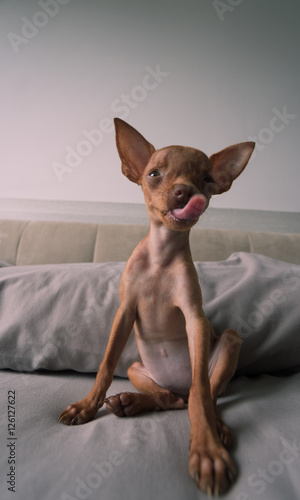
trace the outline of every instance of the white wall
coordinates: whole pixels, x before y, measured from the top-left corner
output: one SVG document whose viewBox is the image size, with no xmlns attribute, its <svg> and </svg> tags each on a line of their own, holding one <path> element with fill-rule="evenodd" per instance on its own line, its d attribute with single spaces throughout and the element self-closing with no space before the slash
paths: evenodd
<svg viewBox="0 0 300 500">
<path fill-rule="evenodd" d="M 0 197 L 69 200 L 142 202 L 141 190 L 122 177 L 110 120 L 115 116 L 121 117 L 140 130 L 157 148 L 172 144 L 182 144 L 197 147 L 210 154 L 228 145 L 255 137 L 258 141 L 256 157 L 237 181 L 230 192 L 214 198 L 212 206 L 290 211 L 300 211 L 300 167 L 298 159 L 299 139 L 299 60 L 300 34 L 299 25 L 300 5 L 298 0 L 158 0 L 1 0 L 0 5 L 1 125 Z M 87 141 L 84 131 L 89 132 L 100 127 L 104 132 L 94 132 L 94 145 Z"/>
</svg>

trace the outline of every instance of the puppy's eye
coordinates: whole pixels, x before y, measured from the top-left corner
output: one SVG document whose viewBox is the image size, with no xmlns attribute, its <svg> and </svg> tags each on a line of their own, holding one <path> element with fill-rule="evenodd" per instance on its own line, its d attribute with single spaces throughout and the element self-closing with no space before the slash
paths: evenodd
<svg viewBox="0 0 300 500">
<path fill-rule="evenodd" d="M 214 179 L 212 177 L 208 175 L 209 176 L 204 177 L 203 182 L 208 183 L 214 183 Z"/>
<path fill-rule="evenodd" d="M 157 177 L 161 175 L 159 171 L 158 170 L 154 170 L 150 172 L 149 175 L 151 177 Z"/>
</svg>

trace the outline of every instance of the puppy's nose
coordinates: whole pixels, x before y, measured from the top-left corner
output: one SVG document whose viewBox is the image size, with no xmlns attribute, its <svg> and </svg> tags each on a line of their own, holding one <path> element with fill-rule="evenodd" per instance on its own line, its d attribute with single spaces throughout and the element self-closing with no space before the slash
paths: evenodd
<svg viewBox="0 0 300 500">
<path fill-rule="evenodd" d="M 194 187 L 182 184 L 178 184 L 174 187 L 173 194 L 175 198 L 176 198 L 177 202 L 182 204 L 186 204 L 189 200 L 195 193 Z"/>
</svg>

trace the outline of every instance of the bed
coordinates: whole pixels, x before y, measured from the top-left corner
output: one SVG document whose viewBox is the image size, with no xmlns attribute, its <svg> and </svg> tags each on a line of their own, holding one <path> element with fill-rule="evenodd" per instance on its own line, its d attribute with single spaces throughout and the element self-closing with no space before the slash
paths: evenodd
<svg viewBox="0 0 300 500">
<path fill-rule="evenodd" d="M 148 231 L 147 217 L 143 205 L 2 200 L 0 205 L 0 278 L 1 475 L 0 498 L 21 500 L 130 499 L 199 499 L 207 497 L 198 491 L 188 473 L 188 451 L 189 423 L 187 410 L 151 413 L 129 418 L 118 418 L 101 408 L 93 421 L 82 426 L 68 427 L 58 423 L 58 416 L 67 405 L 84 397 L 92 386 L 107 340 L 111 323 L 118 304 L 118 285 L 124 264 L 136 244 Z M 223 498 L 238 500 L 271 499 L 299 499 L 300 435 L 299 431 L 300 343 L 300 214 L 292 214 L 210 208 L 191 233 L 191 246 L 204 297 L 204 308 L 217 333 L 226 325 L 238 329 L 243 339 L 241 355 L 236 375 L 218 401 L 218 411 L 233 431 L 234 441 L 231 453 L 238 469 L 238 480 Z M 139 356 L 132 334 L 118 366 L 109 394 L 134 390 L 126 376 L 127 369 Z"/>
</svg>

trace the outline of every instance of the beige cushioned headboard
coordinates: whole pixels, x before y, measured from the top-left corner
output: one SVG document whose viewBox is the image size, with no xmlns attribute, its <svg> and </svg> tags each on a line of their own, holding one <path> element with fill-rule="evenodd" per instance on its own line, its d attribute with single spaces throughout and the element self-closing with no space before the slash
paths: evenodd
<svg viewBox="0 0 300 500">
<path fill-rule="evenodd" d="M 51 221 L 28 221 L 0 220 L 0 260 L 16 265 L 25 265 L 57 263 L 95 262 L 126 261 L 137 244 L 148 232 L 148 225 L 110 225 L 87 223 Z M 225 260 L 232 252 L 241 251 L 261 254 L 277 259 L 293 263 L 300 264 L 300 234 L 282 234 L 278 233 L 238 231 L 194 228 L 191 232 L 191 247 L 194 261 L 212 261 Z"/>
</svg>

